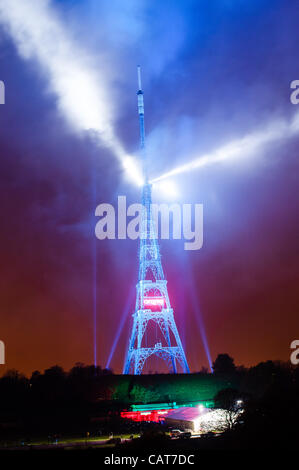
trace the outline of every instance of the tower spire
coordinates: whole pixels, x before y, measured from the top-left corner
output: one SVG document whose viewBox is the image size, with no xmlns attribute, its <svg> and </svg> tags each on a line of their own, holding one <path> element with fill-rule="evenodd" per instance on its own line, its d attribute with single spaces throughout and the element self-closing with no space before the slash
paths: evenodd
<svg viewBox="0 0 299 470">
<path fill-rule="evenodd" d="M 138 89 L 137 93 L 138 105 L 139 125 L 140 133 L 140 142 L 141 156 L 143 167 L 144 179 L 147 184 L 148 182 L 148 177 L 147 164 L 145 148 L 145 136 L 144 113 L 144 100 L 141 79 L 141 68 L 139 64 L 137 68 L 138 82 Z"/>
<path fill-rule="evenodd" d="M 123 373 L 128 374 L 132 372 L 137 375 L 141 374 L 146 360 L 151 356 L 157 356 L 165 361 L 169 370 L 176 373 L 179 364 L 183 372 L 189 373 L 189 368 L 174 318 L 168 294 L 167 285 L 162 266 L 159 245 L 157 239 L 157 234 L 152 212 L 151 195 L 151 185 L 148 180 L 147 164 L 145 152 L 144 105 L 140 66 L 138 66 L 138 109 L 140 133 L 140 143 L 145 181 L 142 191 L 142 203 L 143 207 L 142 214 L 139 253 L 139 273 L 137 286 L 135 312 L 133 316 L 133 323 L 129 345 L 124 365 Z M 152 328 L 153 323 L 156 328 Z"/>
</svg>

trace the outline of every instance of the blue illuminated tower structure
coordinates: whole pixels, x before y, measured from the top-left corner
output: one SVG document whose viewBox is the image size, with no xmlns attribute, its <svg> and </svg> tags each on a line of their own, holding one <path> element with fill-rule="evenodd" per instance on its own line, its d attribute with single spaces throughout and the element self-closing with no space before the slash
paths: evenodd
<svg viewBox="0 0 299 470">
<path fill-rule="evenodd" d="M 124 375 L 131 373 L 137 375 L 141 374 L 145 363 L 149 357 L 154 355 L 165 361 L 170 372 L 176 373 L 179 365 L 182 372 L 189 373 L 189 368 L 179 334 L 176 325 L 168 294 L 167 285 L 161 262 L 160 251 L 157 239 L 157 234 L 152 212 L 151 185 L 148 180 L 147 160 L 145 154 L 144 108 L 143 95 L 141 84 L 140 67 L 138 67 L 138 109 L 140 128 L 140 143 L 145 183 L 142 190 L 142 216 L 139 255 L 139 274 L 138 279 L 135 312 L 133 316 L 133 324 L 123 371 Z"/>
</svg>

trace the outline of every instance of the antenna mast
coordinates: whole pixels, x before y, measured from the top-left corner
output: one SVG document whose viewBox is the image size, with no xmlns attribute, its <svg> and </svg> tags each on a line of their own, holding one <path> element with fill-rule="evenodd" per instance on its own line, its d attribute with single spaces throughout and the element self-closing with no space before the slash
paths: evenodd
<svg viewBox="0 0 299 470">
<path fill-rule="evenodd" d="M 140 137 L 140 142 L 141 154 L 143 162 L 143 171 L 145 178 L 145 182 L 148 183 L 148 178 L 147 165 L 145 151 L 145 137 L 144 114 L 144 101 L 141 80 L 141 68 L 138 64 L 137 70 L 138 78 L 138 89 L 137 93 L 138 101 L 138 113 L 139 117 Z"/>
<path fill-rule="evenodd" d="M 152 356 L 156 356 L 165 361 L 168 369 L 176 374 L 179 365 L 183 373 L 189 373 L 189 368 L 175 321 L 168 293 L 167 285 L 162 266 L 159 245 L 151 205 L 151 185 L 148 180 L 147 165 L 145 151 L 144 106 L 140 67 L 138 65 L 138 108 L 140 131 L 140 144 L 143 161 L 143 169 L 145 182 L 142 192 L 142 203 L 143 207 L 141 225 L 141 231 L 139 253 L 139 271 L 138 282 L 136 286 L 136 302 L 130 339 L 124 365 L 123 373 L 127 375 L 131 372 L 136 375 L 141 374 L 146 360 Z M 156 326 L 156 335 L 153 330 L 152 326 Z"/>
</svg>

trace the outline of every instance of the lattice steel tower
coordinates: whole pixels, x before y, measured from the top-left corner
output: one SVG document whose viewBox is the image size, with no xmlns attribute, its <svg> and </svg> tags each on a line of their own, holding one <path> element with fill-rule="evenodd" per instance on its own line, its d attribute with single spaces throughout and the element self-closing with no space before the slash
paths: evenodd
<svg viewBox="0 0 299 470">
<path fill-rule="evenodd" d="M 170 371 L 176 373 L 178 364 L 180 365 L 183 372 L 189 373 L 189 368 L 174 318 L 167 290 L 167 281 L 164 276 L 155 226 L 151 206 L 151 185 L 148 180 L 147 161 L 145 153 L 144 107 L 141 83 L 140 67 L 138 67 L 138 109 L 140 128 L 140 143 L 145 183 L 142 190 L 142 215 L 139 257 L 139 272 L 135 311 L 133 315 L 133 324 L 127 353 L 124 365 L 123 374 L 141 374 L 146 360 L 151 356 L 157 356 L 165 361 Z"/>
</svg>

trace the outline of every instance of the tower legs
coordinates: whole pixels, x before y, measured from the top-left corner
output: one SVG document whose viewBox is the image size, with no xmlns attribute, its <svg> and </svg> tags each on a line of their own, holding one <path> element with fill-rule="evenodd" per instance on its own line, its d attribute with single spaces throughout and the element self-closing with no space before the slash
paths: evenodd
<svg viewBox="0 0 299 470">
<path fill-rule="evenodd" d="M 186 374 L 190 372 L 183 348 L 174 319 L 172 309 L 162 309 L 162 312 L 153 312 L 150 310 L 143 310 L 136 312 L 133 316 L 133 326 L 127 356 L 124 365 L 123 374 L 133 373 L 135 375 L 141 374 L 146 361 L 150 356 L 154 355 L 165 361 L 170 371 L 177 374 L 177 363 L 181 366 L 182 371 Z M 153 320 L 159 327 L 161 331 L 167 346 L 163 346 L 161 342 L 156 344 L 151 347 L 145 347 L 142 345 L 144 336 L 149 320 Z M 174 345 L 171 345 L 171 340 L 170 333 L 171 331 L 174 339 Z"/>
</svg>

